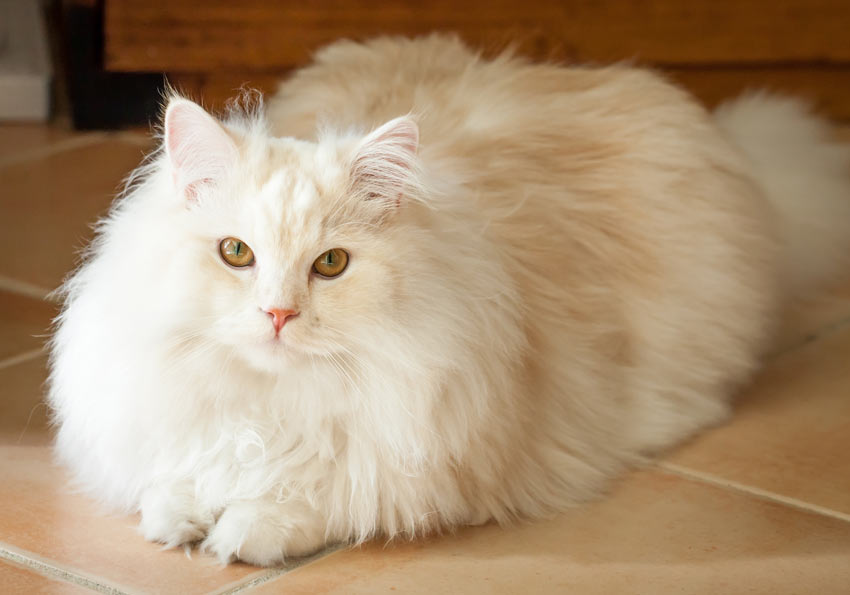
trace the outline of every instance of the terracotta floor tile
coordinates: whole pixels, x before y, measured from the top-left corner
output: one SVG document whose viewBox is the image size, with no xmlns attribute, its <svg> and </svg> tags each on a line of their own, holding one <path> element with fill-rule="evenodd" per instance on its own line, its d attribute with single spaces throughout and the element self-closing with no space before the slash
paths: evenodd
<svg viewBox="0 0 850 595">
<path fill-rule="evenodd" d="M 116 140 L 105 141 L 53 154 L 31 161 L 0 169 L 0 214 L 0 230 L 5 246 L 13 247 L 14 256 L 0 260 L 0 275 L 23 281 L 49 289 L 57 286 L 76 261 L 76 252 L 91 234 L 90 226 L 98 215 L 108 207 L 121 181 L 142 159 L 143 151 L 138 145 Z"/>
<path fill-rule="evenodd" d="M 196 554 L 190 561 L 181 550 L 161 551 L 159 546 L 145 541 L 135 530 L 137 518 L 108 515 L 89 499 L 75 494 L 67 487 L 65 474 L 52 464 L 49 449 L 43 446 L 0 446 L 0 540 L 66 567 L 73 568 L 89 577 L 101 577 L 110 583 L 124 585 L 134 591 L 164 593 L 204 593 L 244 580 L 266 575 L 269 571 L 238 563 L 224 568 L 209 557 Z"/>
<path fill-rule="evenodd" d="M 774 359 L 741 398 L 731 423 L 706 433 L 669 457 L 671 463 L 844 513 L 850 514 L 850 379 L 850 326 L 846 326 L 802 347 Z"/>
<path fill-rule="evenodd" d="M 44 384 L 46 377 L 46 356 L 38 358 L 0 369 L 0 445 L 39 445 L 48 443 L 48 410 L 43 400 Z"/>
<path fill-rule="evenodd" d="M 19 566 L 0 560 L 0 593 L 12 595 L 21 594 L 34 595 L 63 594 L 76 594 L 93 593 L 90 590 L 78 585 L 58 580 L 52 579 Z"/>
<path fill-rule="evenodd" d="M 0 361 L 25 352 L 40 348 L 44 345 L 51 320 L 57 313 L 56 306 L 48 302 L 31 298 L 0 290 Z"/>
<path fill-rule="evenodd" d="M 551 520 L 505 530 L 492 526 L 463 530 L 457 534 L 420 543 L 389 546 L 370 544 L 359 550 L 342 551 L 295 570 L 257 588 L 258 593 L 364 594 L 369 593 L 580 593 L 584 594 L 641 593 L 757 593 L 772 594 L 797 593 L 844 594 L 850 581 L 850 524 L 654 471 L 645 471 L 632 475 L 618 487 L 612 497 Z"/>
<path fill-rule="evenodd" d="M 49 146 L 72 137 L 82 135 L 62 126 L 52 125 L 46 126 L 42 124 L 5 124 L 0 125 L 0 164 L 7 158 L 26 152 Z"/>
</svg>

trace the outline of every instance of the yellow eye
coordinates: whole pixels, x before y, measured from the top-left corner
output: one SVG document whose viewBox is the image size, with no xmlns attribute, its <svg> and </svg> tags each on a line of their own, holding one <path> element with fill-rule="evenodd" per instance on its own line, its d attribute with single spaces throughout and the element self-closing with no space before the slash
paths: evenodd
<svg viewBox="0 0 850 595">
<path fill-rule="evenodd" d="M 313 270 L 321 276 L 329 278 L 338 276 L 346 269 L 349 259 L 348 253 L 344 250 L 339 248 L 335 248 L 328 251 L 319 256 L 313 263 Z"/>
<path fill-rule="evenodd" d="M 219 247 L 220 255 L 225 262 L 230 265 L 238 268 L 250 266 L 254 263 L 254 254 L 250 247 L 239 239 L 232 237 L 228 237 L 221 241 Z"/>
</svg>

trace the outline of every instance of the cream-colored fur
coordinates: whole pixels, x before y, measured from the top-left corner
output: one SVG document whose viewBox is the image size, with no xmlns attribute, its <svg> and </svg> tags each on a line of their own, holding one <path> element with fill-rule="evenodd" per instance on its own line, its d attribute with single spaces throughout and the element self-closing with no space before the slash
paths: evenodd
<svg viewBox="0 0 850 595">
<path fill-rule="evenodd" d="M 221 125 L 186 100 L 173 99 L 166 115 L 165 145 L 106 220 L 85 264 L 66 285 L 67 302 L 54 339 L 50 396 L 59 428 L 57 452 L 91 493 L 120 508 L 141 510 L 144 536 L 172 545 L 198 541 L 221 558 L 269 564 L 337 542 L 357 542 L 376 536 L 411 536 L 465 524 L 544 516 L 600 494 L 610 479 L 645 457 L 726 418 L 734 391 L 757 369 L 784 299 L 841 273 L 850 240 L 849 151 L 826 140 L 823 126 L 796 104 L 767 97 L 748 98 L 711 116 L 682 91 L 650 72 L 621 66 L 593 69 L 530 64 L 510 56 L 484 61 L 452 38 L 335 43 L 283 85 L 265 112 L 232 115 Z M 230 269 L 218 258 L 217 241 L 232 235 L 252 246 L 257 264 L 245 270 Z M 351 252 L 350 268 L 335 280 L 310 276 L 311 260 L 334 246 Z M 300 313 L 275 339 L 264 308 L 297 306 Z"/>
</svg>

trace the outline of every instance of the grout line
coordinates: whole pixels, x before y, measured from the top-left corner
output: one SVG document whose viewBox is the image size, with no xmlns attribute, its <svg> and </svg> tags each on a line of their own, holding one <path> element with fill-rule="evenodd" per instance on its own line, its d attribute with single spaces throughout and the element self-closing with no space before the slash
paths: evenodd
<svg viewBox="0 0 850 595">
<path fill-rule="evenodd" d="M 285 572 L 281 569 L 276 569 L 272 568 L 254 573 L 242 579 L 227 584 L 207 593 L 206 595 L 228 595 L 243 592 L 256 586 L 271 581 Z"/>
<path fill-rule="evenodd" d="M 258 577 L 243 579 L 243 582 L 238 583 L 234 586 L 225 586 L 217 590 L 210 592 L 210 595 L 231 595 L 244 592 L 258 586 L 274 580 L 297 569 L 332 555 L 345 548 L 346 544 L 339 544 L 324 549 L 310 556 L 294 560 L 285 567 L 269 569 L 266 573 Z"/>
<path fill-rule="evenodd" d="M 850 325 L 850 316 L 845 315 L 812 330 L 801 339 L 796 342 L 769 354 L 766 361 L 771 362 L 788 354 L 796 352 L 808 346 L 841 330 L 846 326 Z"/>
<path fill-rule="evenodd" d="M 10 166 L 46 157 L 66 151 L 91 145 L 108 138 L 108 133 L 94 132 L 84 134 L 52 143 L 52 144 L 27 151 L 0 160 L 0 169 Z"/>
<path fill-rule="evenodd" d="M 0 275 L 0 290 L 18 294 L 37 299 L 51 301 L 50 295 L 53 290 L 50 290 L 37 285 Z"/>
<path fill-rule="evenodd" d="M 694 480 L 716 486 L 730 489 L 776 503 L 807 512 L 829 517 L 850 523 L 850 514 L 845 513 L 793 498 L 730 480 L 708 473 L 697 471 L 668 462 L 659 462 L 654 465 L 661 469 L 690 480 Z"/>
<path fill-rule="evenodd" d="M 45 347 L 30 350 L 8 358 L 0 360 L 0 370 L 22 363 L 24 363 L 37 358 L 45 353 Z"/>
<path fill-rule="evenodd" d="M 109 595 L 127 595 L 132 592 L 126 588 L 103 581 L 90 578 L 78 570 L 69 568 L 25 550 L 0 542 L 0 559 L 5 559 L 29 570 L 46 577 L 70 583 Z"/>
</svg>

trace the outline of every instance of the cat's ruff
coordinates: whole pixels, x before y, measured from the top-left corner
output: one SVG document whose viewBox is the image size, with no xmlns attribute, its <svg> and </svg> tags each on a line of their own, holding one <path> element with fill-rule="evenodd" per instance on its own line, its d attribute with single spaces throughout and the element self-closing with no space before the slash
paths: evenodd
<svg viewBox="0 0 850 595">
<path fill-rule="evenodd" d="M 221 123 L 187 100 L 173 97 L 166 112 L 163 148 L 152 157 L 103 221 L 80 269 L 64 284 L 65 302 L 52 344 L 49 399 L 58 429 L 56 452 L 86 491 L 117 509 L 141 512 L 144 536 L 171 546 L 199 541 L 221 559 L 273 564 L 335 542 L 359 542 L 375 536 L 416 535 L 466 524 L 544 516 L 600 494 L 609 480 L 643 458 L 727 417 L 731 398 L 757 367 L 783 301 L 840 273 L 850 255 L 850 150 L 830 141 L 825 125 L 793 101 L 762 96 L 747 97 L 712 116 L 682 91 L 651 72 L 626 67 L 572 68 L 533 64 L 508 56 L 485 61 L 452 38 L 436 37 L 333 44 L 284 84 L 266 109 L 233 110 Z"/>
</svg>

